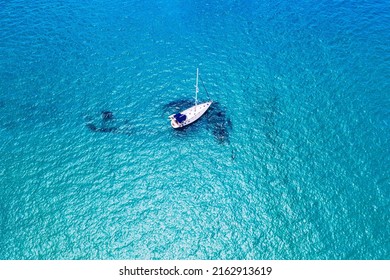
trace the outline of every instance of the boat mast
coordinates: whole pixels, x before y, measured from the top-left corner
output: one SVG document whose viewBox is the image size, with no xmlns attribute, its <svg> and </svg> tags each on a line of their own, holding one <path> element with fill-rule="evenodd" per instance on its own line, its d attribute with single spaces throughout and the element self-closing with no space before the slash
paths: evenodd
<svg viewBox="0 0 390 280">
<path fill-rule="evenodd" d="M 195 98 L 195 106 L 196 106 L 198 102 L 198 98 L 197 98 L 199 90 L 198 85 L 199 67 L 198 69 L 197 67 L 197 74 L 196 78 L 195 93 L 196 93 Z M 196 108 L 195 109 L 196 111 Z"/>
</svg>

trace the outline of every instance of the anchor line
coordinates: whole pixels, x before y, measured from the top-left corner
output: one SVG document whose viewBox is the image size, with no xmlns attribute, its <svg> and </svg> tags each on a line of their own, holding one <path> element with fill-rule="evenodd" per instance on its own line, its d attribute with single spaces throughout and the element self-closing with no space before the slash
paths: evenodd
<svg viewBox="0 0 390 280">
<path fill-rule="evenodd" d="M 199 77 L 201 81 L 202 85 L 205 90 L 209 100 L 211 100 L 211 98 L 207 90 L 203 81 L 202 77 L 199 75 Z"/>
</svg>

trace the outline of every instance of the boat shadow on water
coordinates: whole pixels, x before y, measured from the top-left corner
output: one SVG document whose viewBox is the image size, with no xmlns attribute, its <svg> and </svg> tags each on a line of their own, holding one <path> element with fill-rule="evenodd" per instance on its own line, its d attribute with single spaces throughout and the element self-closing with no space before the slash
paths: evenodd
<svg viewBox="0 0 390 280">
<path fill-rule="evenodd" d="M 232 123 L 230 119 L 227 115 L 226 110 L 219 102 L 213 102 L 208 111 L 206 111 L 205 115 L 198 120 L 194 124 L 177 129 L 173 129 L 173 133 L 180 137 L 184 136 L 190 131 L 195 131 L 202 128 L 206 127 L 206 129 L 212 133 L 216 141 L 220 144 L 229 144 L 230 142 L 229 135 L 233 128 Z M 172 101 L 163 106 L 164 110 L 163 110 L 166 115 L 171 114 L 175 112 L 180 112 L 183 108 L 187 108 L 193 105 L 193 100 L 189 99 L 182 99 L 180 100 Z"/>
</svg>

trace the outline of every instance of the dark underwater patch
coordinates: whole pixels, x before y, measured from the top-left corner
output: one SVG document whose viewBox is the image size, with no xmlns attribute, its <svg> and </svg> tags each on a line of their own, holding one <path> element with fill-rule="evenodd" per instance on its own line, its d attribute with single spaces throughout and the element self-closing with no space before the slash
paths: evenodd
<svg viewBox="0 0 390 280">
<path fill-rule="evenodd" d="M 102 111 L 101 115 L 103 120 L 112 120 L 113 118 L 114 117 L 112 112 L 110 111 Z"/>
<path fill-rule="evenodd" d="M 101 114 L 101 119 L 99 120 L 95 120 L 94 118 L 88 117 L 85 118 L 86 122 L 86 126 L 89 130 L 93 132 L 112 133 L 130 135 L 129 127 L 127 126 L 128 122 L 127 120 L 123 120 L 121 121 L 115 118 L 113 112 L 109 111 L 102 111 Z"/>
<path fill-rule="evenodd" d="M 207 127 L 212 133 L 214 137 L 219 144 L 230 144 L 230 131 L 234 128 L 231 119 L 227 116 L 226 109 L 217 102 L 214 102 L 210 108 L 207 117 L 208 126 Z"/>
<path fill-rule="evenodd" d="M 194 101 L 191 99 L 181 99 L 179 100 L 175 100 L 168 103 L 163 106 L 165 112 L 172 112 L 172 114 L 178 111 L 181 111 L 190 107 L 194 105 Z"/>
<path fill-rule="evenodd" d="M 279 97 L 278 95 L 274 93 L 264 102 L 264 114 L 262 118 L 263 120 L 263 127 L 264 133 L 268 142 L 274 146 L 277 142 L 279 135 L 276 124 L 277 117 L 279 109 Z"/>
<path fill-rule="evenodd" d="M 117 131 L 118 128 L 116 127 L 98 127 L 95 125 L 91 123 L 87 123 L 86 125 L 91 131 L 96 132 L 113 132 Z"/>
</svg>

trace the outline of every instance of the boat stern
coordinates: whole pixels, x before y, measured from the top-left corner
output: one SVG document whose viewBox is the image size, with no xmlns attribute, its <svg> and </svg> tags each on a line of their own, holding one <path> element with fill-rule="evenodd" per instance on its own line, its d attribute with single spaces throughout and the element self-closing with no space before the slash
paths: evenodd
<svg viewBox="0 0 390 280">
<path fill-rule="evenodd" d="M 171 118 L 171 126 L 174 128 L 179 128 L 182 126 L 174 119 L 176 118 Z"/>
</svg>

